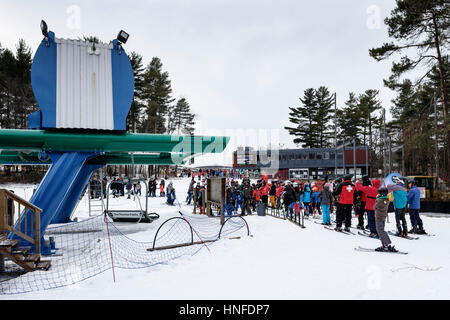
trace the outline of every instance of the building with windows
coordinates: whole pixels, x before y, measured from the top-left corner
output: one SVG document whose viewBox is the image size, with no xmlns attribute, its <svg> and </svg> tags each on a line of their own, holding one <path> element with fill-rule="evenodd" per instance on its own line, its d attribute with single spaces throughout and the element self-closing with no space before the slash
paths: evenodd
<svg viewBox="0 0 450 320">
<path fill-rule="evenodd" d="M 331 148 L 295 149 L 265 150 L 255 150 L 249 147 L 242 147 L 233 152 L 233 168 L 254 171 L 258 170 L 262 174 L 267 174 L 273 178 L 288 179 L 319 179 L 327 176 L 332 179 L 347 174 L 366 175 L 371 173 L 371 162 L 370 151 L 366 146 L 348 147 L 343 148 L 342 146 L 336 150 Z"/>
</svg>

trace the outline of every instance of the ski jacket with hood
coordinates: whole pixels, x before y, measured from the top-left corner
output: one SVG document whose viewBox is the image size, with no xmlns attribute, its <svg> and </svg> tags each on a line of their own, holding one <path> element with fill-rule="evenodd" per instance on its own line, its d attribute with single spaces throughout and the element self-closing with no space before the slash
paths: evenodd
<svg viewBox="0 0 450 320">
<path fill-rule="evenodd" d="M 414 185 L 409 191 L 407 195 L 407 200 L 410 209 L 420 209 L 420 190 Z"/>
<path fill-rule="evenodd" d="M 312 202 L 311 201 L 311 188 L 310 190 L 309 186 L 305 186 L 303 193 L 303 202 L 308 203 Z"/>
<path fill-rule="evenodd" d="M 277 187 L 276 192 L 276 196 L 279 198 L 283 192 L 284 190 L 282 189 L 284 189 L 281 185 Z"/>
<path fill-rule="evenodd" d="M 403 209 L 406 207 L 407 203 L 407 193 L 405 188 L 401 185 L 393 184 L 394 185 L 389 185 L 387 186 L 388 190 L 393 191 L 393 195 L 394 199 L 393 203 L 395 209 Z"/>
<path fill-rule="evenodd" d="M 295 194 L 295 192 L 292 186 L 291 187 L 290 185 L 285 188 L 284 201 L 285 203 L 290 204 L 296 201 Z"/>
<path fill-rule="evenodd" d="M 388 215 L 389 200 L 387 196 L 382 196 L 380 195 L 376 198 L 374 207 L 375 215 L 375 220 L 378 221 L 385 221 Z"/>
<path fill-rule="evenodd" d="M 330 205 L 332 201 L 332 194 L 330 191 L 328 186 L 324 186 L 321 192 L 320 193 L 319 197 L 321 198 L 321 204 L 324 205 Z"/>
<path fill-rule="evenodd" d="M 378 195 L 378 190 L 380 186 L 380 180 L 376 179 L 372 180 L 372 186 L 363 186 L 361 183 L 357 182 L 356 185 L 356 189 L 362 191 L 366 196 L 366 202 L 365 209 L 368 210 L 373 211 L 377 195 Z"/>
</svg>

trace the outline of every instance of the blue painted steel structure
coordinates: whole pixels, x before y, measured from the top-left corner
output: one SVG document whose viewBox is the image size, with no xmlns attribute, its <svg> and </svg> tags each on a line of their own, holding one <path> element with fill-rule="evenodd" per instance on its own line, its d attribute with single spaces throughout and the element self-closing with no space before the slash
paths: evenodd
<svg viewBox="0 0 450 320">
<path fill-rule="evenodd" d="M 83 165 L 87 160 L 98 155 L 98 153 L 86 152 L 48 152 L 53 163 L 36 191 L 29 201 L 43 210 L 40 221 L 40 231 L 43 239 L 43 234 L 50 223 L 65 223 L 70 222 L 70 216 L 78 201 L 84 188 L 88 182 L 93 172 L 103 165 Z M 21 226 L 21 230 L 25 230 L 25 223 L 28 223 L 27 230 L 32 230 L 31 225 L 31 213 L 27 213 L 27 220 L 24 215 L 19 222 Z M 51 253 L 50 248 L 46 246 L 45 241 L 41 241 L 41 253 L 46 254 Z M 21 239 L 22 245 L 29 245 L 25 240 Z M 16 235 L 10 237 L 20 239 Z"/>
<path fill-rule="evenodd" d="M 52 129 L 57 128 L 56 114 L 57 102 L 57 49 L 58 43 L 55 42 L 55 34 L 50 30 L 48 40 L 48 45 L 44 38 L 39 46 L 35 54 L 32 65 L 31 73 L 31 77 L 33 92 L 39 105 L 40 109 L 29 116 L 29 129 Z M 127 55 L 121 45 L 119 50 L 118 39 L 112 41 L 113 46 L 110 51 L 111 57 L 112 85 L 113 95 L 113 103 L 114 131 L 126 131 L 126 118 L 130 108 L 134 93 L 134 76 L 131 64 Z"/>
<path fill-rule="evenodd" d="M 46 153 L 51 158 L 52 164 L 39 187 L 29 201 L 42 209 L 40 222 L 41 242 L 41 253 L 46 254 L 51 254 L 51 248 L 44 240 L 43 235 L 49 224 L 64 223 L 70 222 L 70 217 L 84 189 L 95 170 L 100 168 L 104 165 L 85 165 L 86 161 L 101 154 L 101 152 L 66 152 L 50 151 Z M 32 64 L 31 77 L 33 92 L 40 109 L 29 116 L 29 129 L 57 129 L 56 117 L 57 97 L 57 45 L 54 32 L 49 31 L 47 40 L 43 39 L 36 52 Z M 124 49 L 119 47 L 118 39 L 114 39 L 111 51 L 111 62 L 113 97 L 114 131 L 126 131 L 126 119 L 134 95 L 134 76 L 129 59 Z M 27 212 L 18 223 L 23 231 L 25 223 L 30 224 L 32 220 L 30 217 L 32 212 Z M 30 245 L 25 240 L 21 239 L 22 245 Z M 26 230 L 32 230 L 29 224 Z M 10 238 L 19 238 L 11 234 Z"/>
<path fill-rule="evenodd" d="M 31 115 L 32 120 L 29 127 L 31 129 L 50 128 L 56 128 L 56 89 L 57 66 L 56 62 L 57 58 L 57 49 L 55 41 L 55 34 L 51 31 L 49 31 L 48 42 L 48 47 L 45 40 L 42 41 L 37 50 L 33 59 L 31 70 L 31 79 L 33 92 L 40 109 Z M 39 128 L 35 126 L 39 124 Z"/>
</svg>

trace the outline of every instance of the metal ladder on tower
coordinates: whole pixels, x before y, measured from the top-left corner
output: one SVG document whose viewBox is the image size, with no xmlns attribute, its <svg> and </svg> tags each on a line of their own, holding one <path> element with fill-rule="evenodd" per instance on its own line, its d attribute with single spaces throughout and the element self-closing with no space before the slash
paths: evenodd
<svg viewBox="0 0 450 320">
<path fill-rule="evenodd" d="M 104 184 L 101 178 L 99 180 L 95 179 L 89 181 L 88 186 L 87 192 L 88 200 L 89 216 L 97 216 L 103 214 L 105 211 L 105 204 L 104 200 L 105 196 L 104 191 L 107 189 L 103 187 Z M 102 176 L 100 173 L 100 177 Z"/>
</svg>

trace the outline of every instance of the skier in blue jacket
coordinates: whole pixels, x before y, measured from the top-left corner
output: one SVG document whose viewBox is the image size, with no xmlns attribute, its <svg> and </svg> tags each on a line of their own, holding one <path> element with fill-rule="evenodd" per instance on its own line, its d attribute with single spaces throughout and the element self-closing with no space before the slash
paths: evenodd
<svg viewBox="0 0 450 320">
<path fill-rule="evenodd" d="M 404 186 L 404 182 L 401 180 L 397 180 L 396 184 L 388 185 L 387 187 L 389 191 L 393 191 L 393 196 L 394 200 L 393 202 L 395 213 L 396 222 L 397 230 L 397 235 L 403 237 L 408 237 L 407 221 L 406 223 L 405 213 L 407 204 L 407 192 Z"/>
<path fill-rule="evenodd" d="M 232 194 L 232 195 L 236 202 L 236 209 L 235 207 L 236 213 L 240 207 L 241 209 L 241 213 L 244 214 L 243 204 L 244 200 L 242 195 L 239 190 L 236 190 L 236 192 Z"/>
<path fill-rule="evenodd" d="M 320 216 L 321 214 L 321 199 L 318 191 L 317 188 L 314 188 L 314 190 L 312 193 L 312 198 L 311 196 L 312 204 L 312 209 L 314 213 L 315 208 Z"/>
<path fill-rule="evenodd" d="M 423 228 L 423 223 L 419 215 L 420 207 L 420 190 L 418 189 L 414 180 L 410 180 L 409 183 L 410 189 L 407 195 L 407 200 L 409 207 L 409 212 L 412 228 L 408 233 L 423 234 L 427 234 Z"/>
<path fill-rule="evenodd" d="M 302 195 L 303 195 L 303 202 L 304 206 L 306 209 L 306 215 L 309 216 L 310 212 L 309 212 L 311 208 L 310 209 L 311 197 L 311 190 L 308 184 L 305 184 L 304 187 Z M 312 215 L 312 211 L 311 209 L 311 213 Z"/>
</svg>

